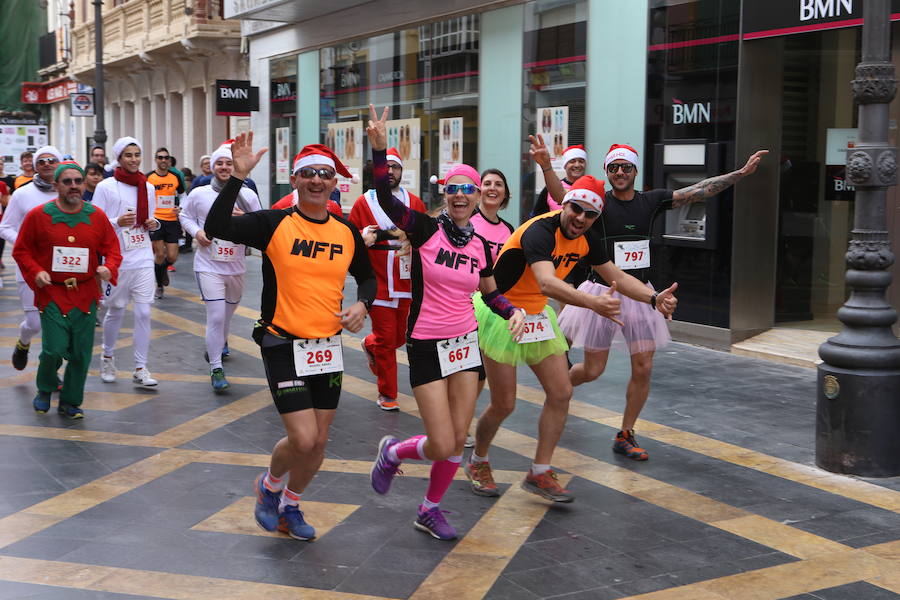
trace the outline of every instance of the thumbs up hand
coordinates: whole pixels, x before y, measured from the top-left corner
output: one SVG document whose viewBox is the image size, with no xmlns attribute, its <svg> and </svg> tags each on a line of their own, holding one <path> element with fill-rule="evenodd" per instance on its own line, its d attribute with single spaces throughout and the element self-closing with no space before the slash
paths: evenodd
<svg viewBox="0 0 900 600">
<path fill-rule="evenodd" d="M 614 296 L 618 285 L 613 281 L 607 292 L 595 297 L 595 302 L 593 307 L 591 307 L 594 312 L 611 320 L 621 326 L 625 324 L 615 317 L 621 313 L 621 300 Z"/>
</svg>

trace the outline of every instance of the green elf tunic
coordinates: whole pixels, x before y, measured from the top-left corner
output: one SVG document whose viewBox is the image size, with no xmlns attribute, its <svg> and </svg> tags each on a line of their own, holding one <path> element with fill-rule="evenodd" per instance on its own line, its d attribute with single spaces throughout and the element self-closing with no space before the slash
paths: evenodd
<svg viewBox="0 0 900 600">
<path fill-rule="evenodd" d="M 96 273 L 101 257 L 112 275 L 110 282 L 115 285 L 121 259 L 118 238 L 107 217 L 98 207 L 85 203 L 79 211 L 72 213 L 65 212 L 52 200 L 29 211 L 22 223 L 13 252 L 25 281 L 35 291 L 35 304 L 41 313 L 42 345 L 36 381 L 39 392 L 49 394 L 57 389 L 57 372 L 63 360 L 68 360 L 59 401 L 79 407 L 83 400 L 84 387 L 91 358 L 97 305 L 101 291 Z M 49 274 L 53 284 L 40 287 L 36 285 L 36 276 L 43 270 Z"/>
</svg>

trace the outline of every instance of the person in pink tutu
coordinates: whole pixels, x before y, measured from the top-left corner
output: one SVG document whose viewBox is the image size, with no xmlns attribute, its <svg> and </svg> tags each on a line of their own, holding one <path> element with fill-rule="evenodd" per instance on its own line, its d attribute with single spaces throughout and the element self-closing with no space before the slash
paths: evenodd
<svg viewBox="0 0 900 600">
<path fill-rule="evenodd" d="M 584 348 L 584 362 L 573 365 L 570 370 L 570 379 L 573 386 L 595 380 L 604 372 L 614 338 L 622 338 L 631 356 L 631 374 L 626 393 L 626 404 L 621 427 L 614 438 L 613 451 L 634 460 L 647 460 L 648 454 L 635 440 L 634 425 L 648 398 L 654 352 L 671 340 L 663 315 L 647 304 L 635 301 L 616 292 L 614 295 L 621 298 L 620 324 L 579 306 L 569 305 L 559 314 L 559 326 L 574 347 Z M 680 190 L 637 191 L 634 186 L 638 165 L 638 153 L 633 147 L 622 144 L 613 144 L 606 156 L 604 165 L 611 188 L 606 193 L 603 213 L 592 228 L 604 238 L 609 255 L 620 269 L 632 275 L 653 290 L 648 278 L 651 258 L 649 241 L 652 222 L 658 212 L 709 198 L 730 187 L 744 177 L 753 173 L 767 150 L 758 151 L 751 156 L 743 168 L 733 172 L 704 180 Z M 606 294 L 610 285 L 594 270 L 588 279 L 578 287 L 579 291 L 598 296 Z"/>
</svg>

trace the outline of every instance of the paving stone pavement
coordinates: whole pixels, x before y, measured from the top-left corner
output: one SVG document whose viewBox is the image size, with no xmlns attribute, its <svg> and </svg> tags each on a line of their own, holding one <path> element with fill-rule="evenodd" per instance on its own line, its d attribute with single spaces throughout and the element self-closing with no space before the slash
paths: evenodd
<svg viewBox="0 0 900 600">
<path fill-rule="evenodd" d="M 374 494 L 367 477 L 378 439 L 388 433 L 403 437 L 424 432 L 408 384 L 405 356 L 402 352 L 400 413 L 383 413 L 374 403 L 377 391 L 358 342 L 365 333 L 344 336 L 346 367 L 343 392 L 322 470 L 303 495 L 303 507 L 321 535 L 309 544 L 259 530 L 252 519 L 252 483 L 283 430 L 265 387 L 264 372 L 249 332 L 259 306 L 260 258 L 250 256 L 246 295 L 233 324 L 226 370 L 233 387 L 222 395 L 212 393 L 203 352 L 204 314 L 191 269 L 192 255 L 181 255 L 166 296 L 155 304 L 149 369 L 161 382 L 153 391 L 131 385 L 130 317 L 126 319 L 117 354 L 119 381 L 104 385 L 98 377 L 100 328 L 81 422 L 67 422 L 54 412 L 38 416 L 30 409 L 39 343 L 35 343 L 26 372 L 14 371 L 9 360 L 21 316 L 8 250 L 0 301 L 0 473 L 0 599 L 239 598 L 616 599 L 678 600 L 900 598 L 900 478 L 867 480 L 830 474 L 814 468 L 815 371 L 674 343 L 656 356 L 651 395 L 636 432 L 651 460 L 637 464 L 611 452 L 629 374 L 627 356 L 615 351 L 602 378 L 576 389 L 566 430 L 553 462 L 578 498 L 572 505 L 552 505 L 518 488 L 533 452 L 542 394 L 531 371 L 520 370 L 517 408 L 499 434 L 490 455 L 503 494 L 499 499 L 474 496 L 460 474 L 441 504 L 461 535 L 457 542 L 440 542 L 412 528 L 415 508 L 424 494 L 428 465 L 409 463 L 387 497 Z M 351 279 L 345 294 L 356 297 Z"/>
</svg>

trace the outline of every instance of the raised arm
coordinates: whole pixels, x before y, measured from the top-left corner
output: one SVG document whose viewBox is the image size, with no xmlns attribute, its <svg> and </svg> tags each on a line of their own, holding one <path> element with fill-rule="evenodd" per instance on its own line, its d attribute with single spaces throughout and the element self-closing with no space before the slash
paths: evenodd
<svg viewBox="0 0 900 600">
<path fill-rule="evenodd" d="M 415 211 L 410 210 L 404 203 L 391 195 L 386 152 L 387 145 L 386 122 L 389 112 L 389 108 L 385 107 L 380 119 L 377 115 L 374 105 L 370 104 L 370 117 L 366 131 L 372 148 L 373 160 L 373 176 L 376 193 L 379 204 L 384 212 L 399 229 L 409 232 L 415 228 L 417 218 Z"/>
<path fill-rule="evenodd" d="M 727 189 L 743 178 L 755 172 L 763 156 L 768 154 L 769 150 L 760 150 L 751 155 L 746 164 L 741 169 L 722 175 L 709 178 L 673 192 L 673 207 L 677 207 L 709 198 Z"/>
<path fill-rule="evenodd" d="M 204 229 L 208 237 L 214 237 L 250 246 L 262 250 L 268 245 L 272 230 L 269 216 L 276 213 L 283 215 L 280 211 L 262 211 L 236 216 L 232 215 L 235 202 L 243 185 L 243 181 L 267 150 L 263 148 L 255 153 L 252 149 L 253 132 L 239 134 L 232 145 L 234 171 L 232 176 L 218 195 L 208 214 L 204 225 Z"/>
<path fill-rule="evenodd" d="M 538 165 L 542 169 L 546 185 L 550 198 L 555 201 L 557 205 L 561 206 L 566 192 L 562 185 L 551 164 L 550 155 L 543 140 L 542 135 L 538 134 L 537 137 L 530 135 L 531 147 L 529 151 L 533 159 Z M 548 199 L 548 209 L 553 210 L 558 209 L 551 205 L 550 199 Z"/>
</svg>

